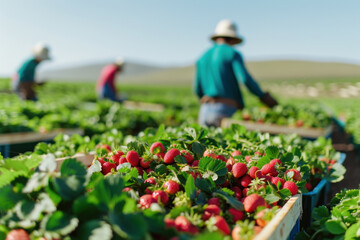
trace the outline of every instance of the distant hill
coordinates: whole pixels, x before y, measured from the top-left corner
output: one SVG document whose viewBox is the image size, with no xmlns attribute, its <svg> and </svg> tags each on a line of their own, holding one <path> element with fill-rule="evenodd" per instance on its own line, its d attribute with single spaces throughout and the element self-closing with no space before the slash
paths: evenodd
<svg viewBox="0 0 360 240">
<path fill-rule="evenodd" d="M 343 63 L 331 62 L 297 61 L 299 60 L 272 60 L 266 61 L 247 62 L 248 71 L 259 81 L 274 80 L 288 80 L 318 78 L 360 77 L 360 65 Z M 194 66 L 163 68 L 152 66 L 133 63 L 128 63 L 125 68 L 125 72 L 119 76 L 119 83 L 144 84 L 188 85 L 191 84 L 194 74 Z M 77 80 L 84 81 L 82 80 L 96 81 L 101 69 L 106 64 L 95 64 L 80 67 L 54 70 L 42 73 L 48 77 L 46 78 L 53 79 Z"/>
</svg>

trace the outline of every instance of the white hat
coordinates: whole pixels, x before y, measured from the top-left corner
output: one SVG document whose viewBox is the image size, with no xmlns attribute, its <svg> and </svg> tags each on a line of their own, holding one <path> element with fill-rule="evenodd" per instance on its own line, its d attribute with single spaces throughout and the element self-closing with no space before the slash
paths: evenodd
<svg viewBox="0 0 360 240">
<path fill-rule="evenodd" d="M 211 37 L 211 40 L 214 40 L 219 37 L 228 37 L 237 40 L 237 43 L 241 43 L 243 41 L 242 37 L 238 36 L 236 26 L 232 21 L 224 19 L 226 20 L 221 20 L 217 25 L 214 33 Z"/>
<path fill-rule="evenodd" d="M 122 57 L 118 57 L 117 59 L 116 57 L 115 64 L 116 65 L 120 67 L 122 67 L 125 63 L 124 59 Z"/>
<path fill-rule="evenodd" d="M 49 48 L 46 44 L 42 43 L 37 43 L 32 49 L 33 54 L 35 58 L 39 58 L 41 60 L 46 60 L 50 59 L 49 52 Z"/>
</svg>

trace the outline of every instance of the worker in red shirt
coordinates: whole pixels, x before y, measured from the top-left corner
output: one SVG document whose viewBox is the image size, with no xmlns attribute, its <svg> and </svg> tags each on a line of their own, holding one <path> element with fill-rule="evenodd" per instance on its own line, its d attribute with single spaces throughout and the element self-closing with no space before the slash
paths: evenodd
<svg viewBox="0 0 360 240">
<path fill-rule="evenodd" d="M 122 58 L 118 58 L 114 63 L 107 65 L 102 69 L 97 85 L 97 90 L 98 98 L 101 99 L 108 99 L 114 101 L 122 101 L 122 100 L 118 98 L 115 83 L 115 81 L 117 73 L 120 73 L 123 69 L 124 64 L 124 60 Z"/>
</svg>

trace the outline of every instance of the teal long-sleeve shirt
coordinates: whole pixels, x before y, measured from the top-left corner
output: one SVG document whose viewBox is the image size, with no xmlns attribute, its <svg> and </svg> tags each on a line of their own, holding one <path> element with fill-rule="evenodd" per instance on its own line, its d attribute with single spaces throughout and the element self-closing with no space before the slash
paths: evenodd
<svg viewBox="0 0 360 240">
<path fill-rule="evenodd" d="M 38 66 L 39 62 L 36 61 L 35 58 L 30 58 L 29 60 L 25 61 L 18 71 L 17 70 L 18 76 L 18 82 L 34 82 L 35 80 L 35 75 L 36 67 Z"/>
<path fill-rule="evenodd" d="M 239 83 L 243 83 L 252 93 L 260 98 L 264 96 L 264 93 L 260 87 L 247 71 L 244 62 L 240 53 L 230 46 L 226 44 L 216 44 L 206 52 L 198 61 L 196 65 L 196 75 L 194 83 L 194 89 L 199 98 L 204 96 L 228 98 L 232 99 L 238 102 L 240 106 L 244 106 L 244 104 L 240 89 Z"/>
</svg>

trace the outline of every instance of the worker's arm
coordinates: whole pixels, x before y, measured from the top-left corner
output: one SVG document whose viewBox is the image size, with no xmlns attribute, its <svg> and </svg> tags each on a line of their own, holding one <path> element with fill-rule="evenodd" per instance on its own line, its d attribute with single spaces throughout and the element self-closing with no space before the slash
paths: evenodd
<svg viewBox="0 0 360 240">
<path fill-rule="evenodd" d="M 240 54 L 236 53 L 234 57 L 234 59 L 232 65 L 235 77 L 237 78 L 238 82 L 245 84 L 246 86 L 252 93 L 260 98 L 262 98 L 265 94 L 258 84 L 251 76 L 248 72 L 246 68 L 243 60 Z"/>
<path fill-rule="evenodd" d="M 198 68 L 197 65 L 195 70 L 196 72 L 194 83 L 193 86 L 195 92 L 199 98 L 202 98 L 203 96 L 202 85 L 201 87 L 200 73 L 199 69 L 196 68 Z"/>
</svg>

